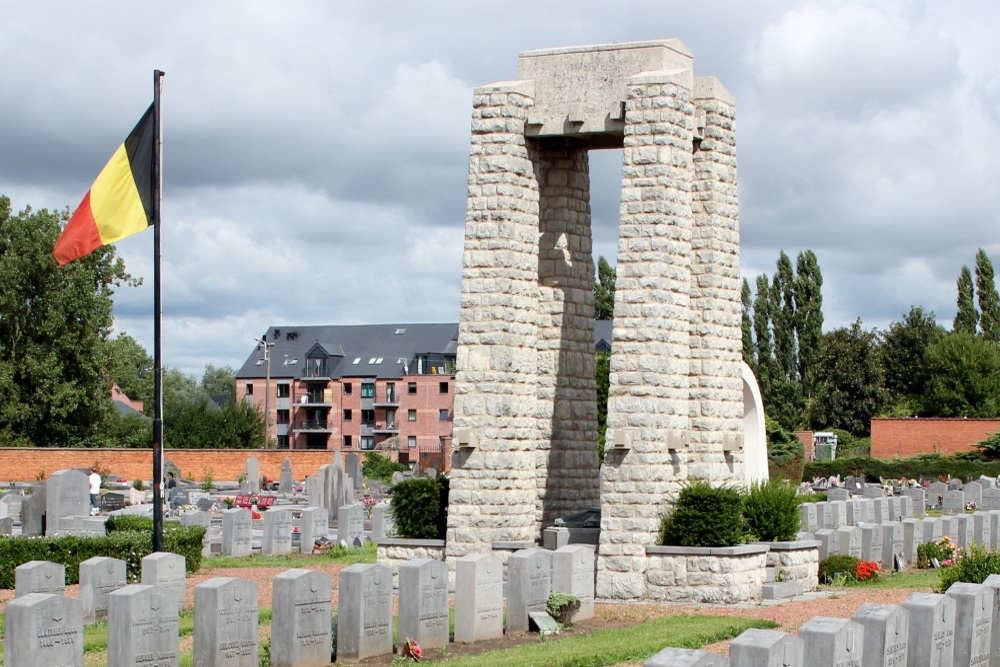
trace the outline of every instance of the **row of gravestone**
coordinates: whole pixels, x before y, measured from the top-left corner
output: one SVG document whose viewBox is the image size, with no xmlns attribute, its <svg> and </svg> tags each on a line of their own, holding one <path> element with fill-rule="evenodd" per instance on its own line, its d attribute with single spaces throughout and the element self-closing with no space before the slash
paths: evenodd
<svg viewBox="0 0 1000 667">
<path fill-rule="evenodd" d="M 918 545 L 938 541 L 947 535 L 957 547 L 967 549 L 973 545 L 979 545 L 994 549 L 1000 549 L 1000 509 L 986 512 L 975 512 L 971 514 L 948 515 L 879 523 L 863 523 L 857 526 L 843 526 L 837 529 L 820 529 L 809 535 L 820 542 L 819 557 L 821 561 L 833 554 L 845 554 L 867 561 L 876 561 L 885 569 L 903 569 L 916 561 Z"/>
<path fill-rule="evenodd" d="M 241 493 L 259 493 L 264 490 L 261 483 L 262 477 L 260 470 L 260 463 L 258 457 L 248 457 L 245 462 L 244 473 L 240 488 Z M 287 457 L 282 463 L 277 489 L 279 493 L 289 494 L 294 492 L 294 483 L 291 462 Z M 360 460 L 356 464 L 360 472 Z M 353 463 L 349 460 L 349 466 Z"/>
<path fill-rule="evenodd" d="M 797 636 L 782 632 L 754 629 L 746 631 L 731 642 L 728 658 L 704 651 L 667 648 L 644 662 L 645 667 L 795 667 L 994 667 L 1000 661 L 1000 575 L 992 575 L 982 584 L 954 583 L 945 594 L 913 593 L 900 606 L 866 603 L 849 619 L 814 616 L 797 630 Z"/>
<path fill-rule="evenodd" d="M 184 558 L 159 552 L 143 559 L 143 585 L 125 585 L 125 562 L 114 559 L 92 559 L 81 565 L 81 599 L 64 598 L 65 572 L 63 566 L 38 560 L 18 567 L 16 598 L 6 606 L 6 667 L 83 664 L 83 623 L 108 616 L 108 665 L 178 665 L 178 615 L 185 598 Z M 535 548 L 513 553 L 508 560 L 506 617 L 504 613 L 503 566 L 493 554 L 470 554 L 458 560 L 455 576 L 455 642 L 472 642 L 494 639 L 506 632 L 526 632 L 536 614 L 544 615 L 550 593 L 555 589 L 577 596 L 581 602 L 571 621 L 593 617 L 594 581 L 594 550 L 584 545 L 570 545 L 552 552 Z M 271 664 L 290 667 L 325 665 L 332 661 L 332 579 L 324 572 L 293 568 L 273 579 L 271 642 Z M 204 667 L 257 664 L 258 600 L 257 584 L 233 578 L 216 578 L 194 587 L 195 664 Z M 394 595 L 392 569 L 377 564 L 356 564 L 341 570 L 338 586 L 337 652 L 340 660 L 355 661 L 392 652 Z M 449 642 L 448 565 L 438 560 L 414 559 L 400 566 L 398 577 L 398 643 L 411 638 L 424 649 L 443 647 Z"/>
<path fill-rule="evenodd" d="M 879 523 L 920 517 L 925 514 L 922 499 L 916 499 L 910 496 L 900 497 L 858 498 L 799 504 L 800 531 L 808 533 L 822 528 L 835 529 L 843 526 L 858 525 L 862 523 Z"/>
</svg>

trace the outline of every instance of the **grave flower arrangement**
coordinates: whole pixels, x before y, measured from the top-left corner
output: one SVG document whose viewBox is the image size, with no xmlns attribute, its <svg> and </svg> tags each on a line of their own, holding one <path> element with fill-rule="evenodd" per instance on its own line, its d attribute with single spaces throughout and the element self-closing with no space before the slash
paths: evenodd
<svg viewBox="0 0 1000 667">
<path fill-rule="evenodd" d="M 408 637 L 407 637 L 402 648 L 402 656 L 414 662 L 419 662 L 422 656 L 422 649 L 416 641 Z"/>
<path fill-rule="evenodd" d="M 917 564 L 918 568 L 926 568 L 935 567 L 934 561 L 937 561 L 937 565 L 943 567 L 948 567 L 954 564 L 959 559 L 961 552 L 957 547 L 952 538 L 948 536 L 944 536 L 938 540 L 919 545 L 917 551 Z"/>
<path fill-rule="evenodd" d="M 221 502 L 226 505 L 227 509 L 232 509 L 235 505 L 235 497 L 221 497 Z"/>
<path fill-rule="evenodd" d="M 965 508 L 968 511 L 975 511 L 979 508 L 978 507 L 977 503 L 973 500 L 971 500 L 966 503 Z"/>
<path fill-rule="evenodd" d="M 374 507 L 376 506 L 377 502 L 375 499 L 370 496 L 365 496 L 362 501 L 367 518 L 371 519 L 373 514 Z"/>
<path fill-rule="evenodd" d="M 877 562 L 871 561 L 859 561 L 856 566 L 856 574 L 859 581 L 871 580 L 876 581 L 878 580 L 880 572 L 880 568 Z"/>
</svg>

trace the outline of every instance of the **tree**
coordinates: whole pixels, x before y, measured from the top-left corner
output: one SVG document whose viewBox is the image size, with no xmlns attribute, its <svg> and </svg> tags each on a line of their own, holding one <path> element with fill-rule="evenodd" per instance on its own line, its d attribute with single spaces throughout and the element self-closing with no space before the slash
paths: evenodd
<svg viewBox="0 0 1000 667">
<path fill-rule="evenodd" d="M 811 395 L 813 383 L 810 371 L 818 354 L 822 338 L 823 315 L 822 308 L 823 299 L 821 290 L 823 281 L 817 257 L 811 250 L 805 250 L 797 256 L 794 294 L 795 306 L 795 328 L 798 356 L 798 378 L 802 385 L 803 395 Z"/>
<path fill-rule="evenodd" d="M 979 324 L 981 333 L 986 339 L 996 343 L 1000 343 L 1000 300 L 995 283 L 994 268 L 991 261 L 983 249 L 979 248 L 976 256 L 975 279 L 980 318 Z"/>
<path fill-rule="evenodd" d="M 752 309 L 752 293 L 748 282 L 745 277 L 742 282 L 741 293 L 741 325 L 742 341 L 743 359 L 753 370 L 756 376 L 756 362 L 753 335 L 753 326 L 751 317 Z"/>
<path fill-rule="evenodd" d="M 982 337 L 973 335 L 964 331 L 956 331 L 942 336 L 929 346 L 924 357 L 928 376 L 920 402 L 922 415 L 941 417 L 965 417 L 992 418 L 1000 416 L 1000 346 Z"/>
<path fill-rule="evenodd" d="M 597 278 L 594 283 L 595 311 L 595 320 L 612 320 L 614 316 L 614 302 L 616 286 L 616 269 L 610 265 L 604 257 L 600 256 L 598 260 L 597 273 Z"/>
<path fill-rule="evenodd" d="M 154 360 L 136 340 L 126 333 L 121 333 L 118 337 L 107 341 L 108 357 L 108 374 L 110 381 L 118 386 L 120 390 L 133 400 L 143 401 L 146 414 L 152 414 L 154 386 Z"/>
<path fill-rule="evenodd" d="M 231 366 L 217 367 L 211 364 L 205 366 L 201 384 L 202 387 L 210 397 L 226 396 L 228 402 L 235 401 L 235 371 Z"/>
<path fill-rule="evenodd" d="M 770 286 L 766 274 L 759 274 L 756 280 L 756 293 L 753 304 L 753 328 L 755 343 L 757 379 L 764 394 L 769 391 L 776 374 L 774 356 L 770 328 L 772 302 L 770 296 Z"/>
<path fill-rule="evenodd" d="M 815 389 L 806 409 L 807 422 L 813 429 L 840 428 L 856 435 L 867 435 L 870 431 L 870 420 L 888 403 L 884 379 L 884 369 L 876 332 L 864 330 L 858 319 L 848 328 L 839 328 L 825 335 L 815 366 Z"/>
<path fill-rule="evenodd" d="M 595 357 L 595 378 L 597 405 L 598 441 L 599 462 L 603 462 L 604 456 L 607 415 L 607 409 L 610 379 L 610 354 L 602 353 L 597 353 Z"/>
<path fill-rule="evenodd" d="M 794 278 L 791 262 L 787 254 L 782 250 L 779 254 L 772 282 L 771 301 L 771 315 L 775 357 L 781 379 L 793 382 L 797 377 L 796 351 L 794 326 L 795 318 Z"/>
<path fill-rule="evenodd" d="M 924 394 L 925 386 L 929 378 L 926 357 L 928 348 L 944 334 L 944 329 L 937 324 L 933 312 L 925 312 L 921 307 L 913 306 L 900 322 L 894 322 L 882 336 L 882 353 L 885 369 L 885 386 L 893 400 L 905 402 L 907 406 L 916 406 L 920 398 Z M 913 410 L 908 409 L 905 411 L 912 414 Z"/>
<path fill-rule="evenodd" d="M 112 246 L 105 246 L 59 269 L 50 255 L 68 212 L 31 211 L 30 207 L 12 215 L 10 199 L 0 195 L 0 441 L 45 446 L 71 446 L 82 442 L 99 430 L 110 412 L 107 341 L 112 325 L 112 297 L 115 286 L 134 283 Z"/>
<path fill-rule="evenodd" d="M 957 281 L 957 310 L 953 325 L 953 331 L 971 334 L 976 333 L 979 316 L 975 306 L 973 283 L 971 273 L 967 266 L 963 266 Z"/>
</svg>

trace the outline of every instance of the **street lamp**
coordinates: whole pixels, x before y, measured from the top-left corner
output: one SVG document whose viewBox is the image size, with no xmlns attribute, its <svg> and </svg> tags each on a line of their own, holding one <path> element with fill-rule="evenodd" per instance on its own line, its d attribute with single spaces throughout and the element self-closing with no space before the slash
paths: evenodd
<svg viewBox="0 0 1000 667">
<path fill-rule="evenodd" d="M 270 414 L 269 410 L 270 384 L 270 364 L 271 358 L 270 349 L 274 346 L 274 342 L 267 342 L 266 336 L 259 339 L 254 339 L 258 344 L 258 350 L 263 350 L 263 358 L 266 364 L 265 403 L 265 409 L 264 414 L 265 418 L 264 437 L 262 449 L 267 449 L 269 440 L 269 434 Z"/>
</svg>

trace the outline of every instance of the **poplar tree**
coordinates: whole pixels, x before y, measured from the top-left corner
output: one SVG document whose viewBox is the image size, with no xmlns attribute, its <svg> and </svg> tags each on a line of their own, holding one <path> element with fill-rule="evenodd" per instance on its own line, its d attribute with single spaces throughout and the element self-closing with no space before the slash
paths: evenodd
<svg viewBox="0 0 1000 667">
<path fill-rule="evenodd" d="M 753 326 L 751 318 L 752 308 L 752 293 L 748 282 L 745 277 L 742 282 L 741 293 L 741 303 L 742 307 L 741 318 L 742 347 L 743 351 L 743 359 L 753 370 L 756 376 L 756 363 L 753 336 Z"/>
<path fill-rule="evenodd" d="M 756 293 L 753 304 L 753 326 L 755 345 L 756 364 L 755 369 L 758 382 L 764 395 L 769 395 L 774 377 L 774 354 L 771 335 L 771 291 L 767 274 L 759 274 L 756 279 Z"/>
<path fill-rule="evenodd" d="M 771 295 L 771 315 L 775 357 L 781 379 L 785 381 L 794 381 L 797 377 L 795 334 L 794 325 L 795 321 L 794 276 L 791 262 L 787 254 L 782 249 L 776 264 L 776 271 L 773 277 Z"/>
<path fill-rule="evenodd" d="M 802 384 L 804 394 L 808 396 L 812 391 L 812 376 L 811 369 L 819 352 L 822 339 L 823 314 L 822 309 L 822 295 L 821 290 L 823 281 L 817 257 L 811 250 L 806 250 L 797 255 L 795 286 L 795 329 L 798 353 L 798 379 Z"/>
<path fill-rule="evenodd" d="M 994 274 L 994 268 L 984 249 L 979 248 L 976 256 L 975 279 L 975 285 L 980 315 L 979 328 L 984 338 L 995 343 L 1000 342 L 1000 300 L 995 283 Z"/>
<path fill-rule="evenodd" d="M 967 333 L 971 335 L 976 334 L 979 317 L 975 305 L 972 275 L 967 266 L 963 266 L 957 281 L 957 312 L 953 322 L 953 331 Z"/>
<path fill-rule="evenodd" d="M 616 271 L 603 256 L 599 256 L 597 267 L 597 277 L 594 286 L 595 320 L 612 320 L 614 316 L 614 303 L 616 284 Z"/>
</svg>

